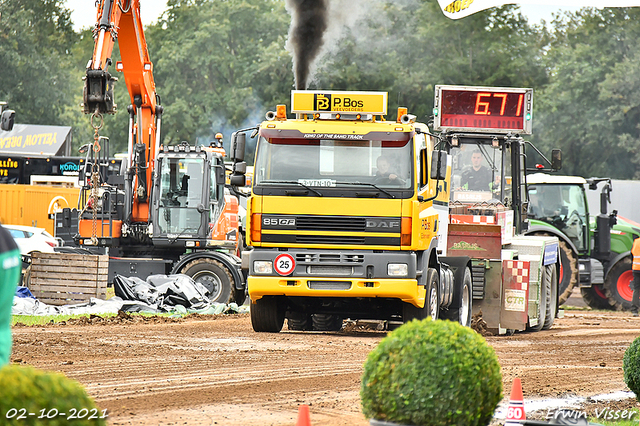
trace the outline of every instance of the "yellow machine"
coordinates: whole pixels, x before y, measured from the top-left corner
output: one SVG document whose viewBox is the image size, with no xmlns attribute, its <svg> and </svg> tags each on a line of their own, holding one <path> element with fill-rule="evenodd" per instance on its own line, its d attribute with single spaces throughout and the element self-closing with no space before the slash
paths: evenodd
<svg viewBox="0 0 640 426">
<path fill-rule="evenodd" d="M 289 330 L 339 330 L 345 318 L 379 320 L 394 324 L 427 317 L 450 319 L 469 326 L 472 314 L 481 310 L 489 328 L 498 331 L 550 328 L 558 306 L 550 301 L 557 299 L 557 239 L 520 236 L 524 187 L 524 141 L 514 133 L 512 122 L 501 119 L 494 128 L 468 127 L 462 132 L 438 120 L 441 135 L 434 135 L 403 108 L 399 108 L 395 121 L 386 121 L 387 93 L 372 92 L 293 91 L 291 102 L 294 119 L 287 118 L 285 105 L 280 105 L 259 127 L 251 196 L 247 204 L 247 242 L 254 249 L 243 254 L 243 267 L 247 272 L 253 329 L 260 332 L 280 332 L 287 318 Z M 488 200 L 477 203 L 474 197 L 483 191 L 464 191 L 451 184 L 461 171 L 458 151 L 485 151 L 494 149 L 500 173 L 487 184 Z M 245 184 L 244 132 L 234 133 L 232 186 Z M 458 92 L 481 100 L 484 107 L 470 110 L 485 114 L 492 105 L 485 90 L 461 88 Z M 529 126 L 530 109 L 517 108 L 520 92 L 508 96 L 498 91 L 495 99 L 506 101 L 513 97 L 520 122 Z M 472 196 L 472 204 L 460 205 L 460 196 Z M 449 103 L 437 107 L 448 120 Z M 482 221 L 475 224 L 475 214 Z"/>
<path fill-rule="evenodd" d="M 252 195 L 247 206 L 248 245 L 255 247 L 249 254 L 248 288 L 252 304 L 252 323 L 256 331 L 279 332 L 286 317 L 290 329 L 338 330 L 345 317 L 401 321 L 416 317 L 436 316 L 439 309 L 458 317 L 462 289 L 454 293 L 452 274 L 447 272 L 442 286 L 440 276 L 444 267 L 437 261 L 439 219 L 448 215 L 447 155 L 442 151 L 433 151 L 435 142 L 425 124 L 419 123 L 401 107 L 395 121 L 385 121 L 388 94 L 372 92 L 323 92 L 293 91 L 292 110 L 298 117 L 289 121 L 282 105 L 259 126 L 260 137 L 254 170 Z M 462 321 L 469 323 L 469 305 Z M 467 282 L 467 301 L 470 290 Z"/>
</svg>

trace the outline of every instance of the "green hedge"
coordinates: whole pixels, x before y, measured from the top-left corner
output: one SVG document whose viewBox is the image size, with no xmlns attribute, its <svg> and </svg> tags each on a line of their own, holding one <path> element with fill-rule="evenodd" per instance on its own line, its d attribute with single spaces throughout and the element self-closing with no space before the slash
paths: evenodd
<svg viewBox="0 0 640 426">
<path fill-rule="evenodd" d="M 42 425 L 53 426 L 63 425 L 84 426 L 97 426 L 106 425 L 106 419 L 102 418 L 103 412 L 98 409 L 95 403 L 80 384 L 59 373 L 42 371 L 28 366 L 8 365 L 0 369 L 0 424 L 5 425 L 36 426 Z"/>
<path fill-rule="evenodd" d="M 623 357 L 623 362 L 624 380 L 630 390 L 636 394 L 636 399 L 640 400 L 640 337 L 637 337 L 627 349 Z"/>
<path fill-rule="evenodd" d="M 382 340 L 377 348 L 369 354 L 365 363 L 360 392 L 363 412 L 366 417 L 403 424 L 419 426 L 443 426 L 447 425 L 478 426 L 488 425 L 502 396 L 502 380 L 500 367 L 494 351 L 478 333 L 456 322 L 426 319 L 421 321 L 414 320 L 401 326 Z"/>
</svg>

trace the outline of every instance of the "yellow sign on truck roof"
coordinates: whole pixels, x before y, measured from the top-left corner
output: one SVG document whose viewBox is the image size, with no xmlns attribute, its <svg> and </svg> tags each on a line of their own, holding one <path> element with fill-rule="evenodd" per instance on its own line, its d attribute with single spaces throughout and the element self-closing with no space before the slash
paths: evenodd
<svg viewBox="0 0 640 426">
<path fill-rule="evenodd" d="M 353 92 L 337 91 L 301 91 L 293 90 L 291 97 L 292 113 L 354 113 L 380 115 L 385 115 L 387 112 L 387 92 L 369 92 L 357 91 Z"/>
</svg>

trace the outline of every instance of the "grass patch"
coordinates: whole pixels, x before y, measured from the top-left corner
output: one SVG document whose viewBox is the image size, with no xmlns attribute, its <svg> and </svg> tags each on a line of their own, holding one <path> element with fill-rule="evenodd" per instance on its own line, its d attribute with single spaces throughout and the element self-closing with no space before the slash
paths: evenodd
<svg viewBox="0 0 640 426">
<path fill-rule="evenodd" d="M 16 315 L 12 316 L 12 325 L 19 323 L 30 326 L 33 325 L 42 325 L 52 323 L 57 323 L 69 320 L 69 319 L 76 318 L 89 317 L 91 314 L 76 314 L 72 315 L 52 315 L 40 316 L 20 315 Z M 111 313 L 99 315 L 104 318 L 112 317 L 118 314 Z"/>
<path fill-rule="evenodd" d="M 63 315 L 34 316 L 22 315 L 16 315 L 12 316 L 12 325 L 19 323 L 29 326 L 33 326 L 58 323 L 67 321 L 70 319 L 74 319 L 86 317 L 97 316 L 94 314 L 78 314 L 70 315 L 67 314 Z M 134 317 L 136 316 L 145 317 L 171 317 L 176 315 L 176 313 L 153 313 L 137 312 L 127 314 Z M 113 313 L 106 313 L 98 315 L 102 318 L 108 318 L 117 316 L 119 314 Z"/>
</svg>

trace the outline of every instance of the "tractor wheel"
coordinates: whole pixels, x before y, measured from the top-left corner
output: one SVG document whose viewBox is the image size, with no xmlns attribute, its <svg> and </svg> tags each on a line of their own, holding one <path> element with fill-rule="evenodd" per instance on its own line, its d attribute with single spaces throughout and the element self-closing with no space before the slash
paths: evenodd
<svg viewBox="0 0 640 426">
<path fill-rule="evenodd" d="M 233 278 L 230 272 L 221 262 L 210 258 L 199 258 L 188 263 L 181 269 L 180 273 L 188 275 L 195 281 L 202 284 L 208 291 L 207 295 L 212 302 L 228 304 L 231 299 Z"/>
<path fill-rule="evenodd" d="M 546 292 L 547 290 L 546 305 L 545 318 L 542 329 L 546 330 L 550 329 L 553 325 L 557 311 L 558 303 L 558 278 L 555 265 L 551 264 L 544 267 L 544 271 L 546 280 Z"/>
<path fill-rule="evenodd" d="M 259 332 L 266 332 L 277 333 L 281 331 L 284 324 L 285 314 L 285 308 L 282 304 L 280 299 L 276 296 L 265 296 L 251 304 L 250 311 L 251 321 L 254 331 Z"/>
<path fill-rule="evenodd" d="M 342 327 L 343 323 L 343 319 L 340 315 L 332 314 L 313 314 L 312 317 L 313 330 L 318 331 L 340 331 Z"/>
<path fill-rule="evenodd" d="M 614 308 L 610 303 L 609 299 L 606 294 L 604 288 L 603 284 L 594 284 L 590 287 L 584 287 L 580 288 L 581 293 L 584 301 L 590 308 L 600 310 L 613 310 Z"/>
<path fill-rule="evenodd" d="M 311 315 L 306 313 L 297 312 L 293 312 L 287 319 L 288 325 L 288 330 L 299 331 L 307 331 L 312 330 L 313 325 Z"/>
<path fill-rule="evenodd" d="M 631 268 L 632 264 L 631 257 L 626 257 L 615 264 L 609 271 L 605 279 L 605 283 L 604 287 L 610 304 L 617 310 L 630 310 L 632 305 L 632 296 L 633 290 L 630 283 L 633 279 L 633 273 Z"/>
<path fill-rule="evenodd" d="M 538 323 L 536 326 L 532 326 L 528 325 L 526 330 L 533 331 L 539 331 L 543 329 L 546 319 L 547 307 L 547 303 L 550 299 L 551 282 L 550 278 L 546 272 L 546 268 L 542 267 L 545 268 L 541 271 L 540 288 L 540 299 L 538 307 Z"/>
<path fill-rule="evenodd" d="M 469 327 L 471 323 L 472 301 L 472 277 L 470 269 L 465 267 L 465 271 L 461 291 L 457 295 L 458 291 L 454 293 L 454 300 L 451 307 L 449 309 L 441 311 L 440 316 L 444 319 L 450 320 L 458 323 L 464 326 Z"/>
<path fill-rule="evenodd" d="M 403 322 L 407 322 L 413 319 L 417 319 L 419 320 L 430 317 L 434 320 L 438 319 L 439 309 L 439 302 L 440 298 L 439 291 L 439 275 L 437 270 L 433 268 L 428 268 L 427 274 L 426 289 L 425 303 L 423 308 L 418 308 L 409 303 L 405 302 L 403 306 Z"/>
<path fill-rule="evenodd" d="M 575 286 L 577 285 L 579 276 L 578 260 L 575 254 L 567 243 L 561 240 L 559 241 L 560 253 L 560 271 L 558 279 L 558 304 L 560 305 L 564 304 L 571 295 Z"/>
</svg>

